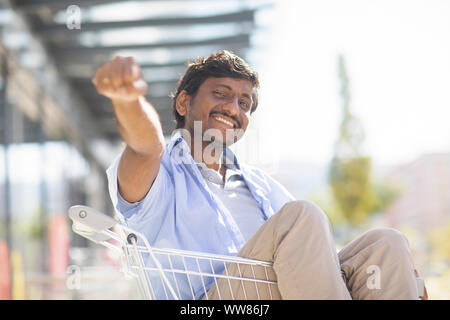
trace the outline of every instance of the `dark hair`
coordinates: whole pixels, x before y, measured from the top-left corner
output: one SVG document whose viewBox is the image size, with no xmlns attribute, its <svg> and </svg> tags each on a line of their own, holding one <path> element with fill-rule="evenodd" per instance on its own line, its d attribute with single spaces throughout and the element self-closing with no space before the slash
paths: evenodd
<svg viewBox="0 0 450 320">
<path fill-rule="evenodd" d="M 178 81 L 178 85 L 175 94 L 171 93 L 171 97 L 173 100 L 172 107 L 176 122 L 176 129 L 184 127 L 184 117 L 179 114 L 176 109 L 176 101 L 179 94 L 184 90 L 191 96 L 194 98 L 201 84 L 209 77 L 226 77 L 244 79 L 251 81 L 254 89 L 259 89 L 259 84 L 258 75 L 244 60 L 233 53 L 226 50 L 211 54 L 208 58 L 200 57 L 187 64 L 187 69 L 183 77 Z M 251 108 L 251 114 L 256 110 L 258 103 L 257 91 L 255 90 L 253 97 L 253 104 Z"/>
</svg>

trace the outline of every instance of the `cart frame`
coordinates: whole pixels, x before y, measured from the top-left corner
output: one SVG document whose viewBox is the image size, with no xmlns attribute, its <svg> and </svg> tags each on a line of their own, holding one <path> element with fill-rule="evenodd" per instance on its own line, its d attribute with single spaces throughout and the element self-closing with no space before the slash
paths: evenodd
<svg viewBox="0 0 450 320">
<path fill-rule="evenodd" d="M 235 256 L 223 255 L 184 250 L 152 247 L 144 235 L 109 216 L 88 206 L 78 205 L 69 208 L 69 218 L 73 221 L 72 230 L 76 233 L 98 244 L 120 253 L 121 272 L 137 280 L 143 299 L 184 299 L 188 296 L 193 299 L 210 299 L 209 290 L 214 285 L 216 290 L 218 299 L 235 299 L 236 288 L 240 290 L 244 299 L 273 299 L 272 288 L 278 283 L 270 278 L 268 270 L 272 267 L 272 263 Z M 227 294 L 221 294 L 220 288 L 224 289 L 224 282 Z M 248 296 L 249 285 L 253 293 Z M 229 272 L 230 266 L 234 267 L 234 272 Z M 260 293 L 262 286 L 264 290 L 264 297 Z M 185 289 L 186 285 L 189 289 L 187 295 Z M 258 276 L 256 276 L 256 268 L 258 268 Z M 247 272 L 242 272 L 243 268 Z"/>
</svg>

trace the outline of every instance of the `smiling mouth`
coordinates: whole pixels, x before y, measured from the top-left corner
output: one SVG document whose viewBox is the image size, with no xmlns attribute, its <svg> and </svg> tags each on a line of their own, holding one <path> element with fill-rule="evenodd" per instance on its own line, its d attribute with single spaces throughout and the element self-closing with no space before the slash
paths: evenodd
<svg viewBox="0 0 450 320">
<path fill-rule="evenodd" d="M 231 128 L 235 128 L 235 126 L 231 121 L 227 120 L 223 117 L 219 115 L 213 115 L 212 117 L 217 121 L 222 123 L 230 127 Z"/>
</svg>

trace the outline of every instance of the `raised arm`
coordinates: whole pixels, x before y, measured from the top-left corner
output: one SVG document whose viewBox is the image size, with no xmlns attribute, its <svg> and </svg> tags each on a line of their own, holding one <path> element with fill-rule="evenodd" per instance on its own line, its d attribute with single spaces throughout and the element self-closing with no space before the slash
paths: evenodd
<svg viewBox="0 0 450 320">
<path fill-rule="evenodd" d="M 154 107 L 144 97 L 147 91 L 147 85 L 143 78 L 140 68 L 131 57 L 117 57 L 99 67 L 92 81 L 96 87 L 99 93 L 111 99 L 120 134 L 127 145 L 119 163 L 118 172 L 118 185 L 121 196 L 128 202 L 136 202 L 144 198 L 151 187 L 158 173 L 164 149 L 164 137 L 159 117 Z"/>
</svg>

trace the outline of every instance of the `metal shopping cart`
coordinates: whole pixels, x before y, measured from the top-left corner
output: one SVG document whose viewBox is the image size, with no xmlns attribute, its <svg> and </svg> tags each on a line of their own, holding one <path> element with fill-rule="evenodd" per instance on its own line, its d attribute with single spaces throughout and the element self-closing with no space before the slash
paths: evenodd
<svg viewBox="0 0 450 320">
<path fill-rule="evenodd" d="M 150 245 L 145 236 L 113 218 L 87 206 L 78 205 L 69 208 L 69 216 L 73 223 L 72 228 L 74 232 L 94 242 L 116 251 L 120 252 L 121 272 L 136 279 L 144 299 L 243 299 L 274 299 L 276 283 L 272 267 L 272 263 L 239 257 L 173 249 L 155 248 Z"/>
</svg>

